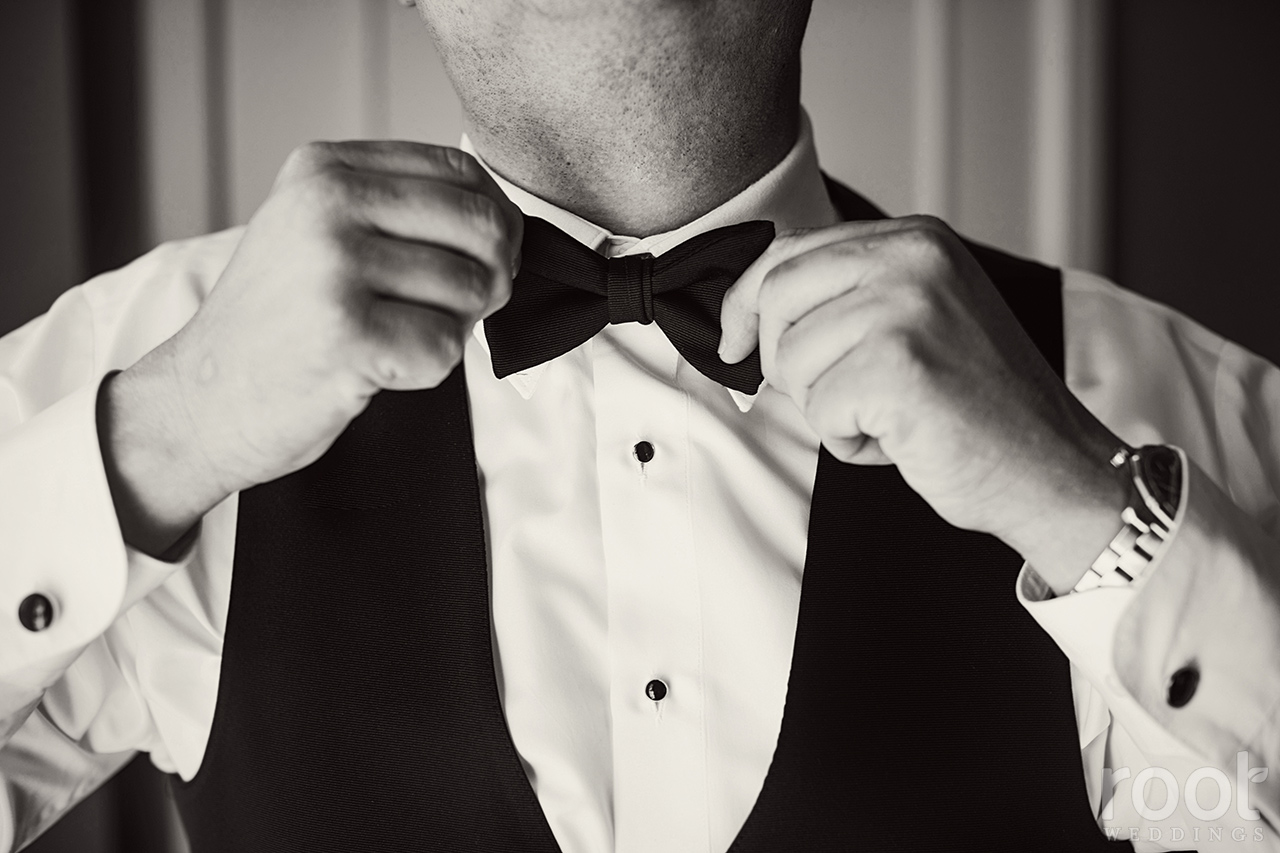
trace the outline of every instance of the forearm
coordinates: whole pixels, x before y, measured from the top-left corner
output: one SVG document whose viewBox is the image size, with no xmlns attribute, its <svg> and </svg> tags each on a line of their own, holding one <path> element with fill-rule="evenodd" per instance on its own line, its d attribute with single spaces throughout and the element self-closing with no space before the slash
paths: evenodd
<svg viewBox="0 0 1280 853">
<path fill-rule="evenodd" d="M 1075 450 L 1074 458 L 1068 457 L 1056 467 L 1048 467 L 1035 473 L 1042 482 L 1040 488 L 1030 491 L 1031 499 L 1016 502 L 1010 509 L 1017 518 L 1004 525 L 1011 533 L 1002 535 L 1008 545 L 1017 550 L 1056 595 L 1068 595 L 1115 535 L 1121 524 L 1121 514 L 1131 497 L 1128 471 L 1115 469 L 1108 460 L 1122 444 L 1118 438 L 1079 406 L 1081 422 L 1067 446 Z"/>
</svg>

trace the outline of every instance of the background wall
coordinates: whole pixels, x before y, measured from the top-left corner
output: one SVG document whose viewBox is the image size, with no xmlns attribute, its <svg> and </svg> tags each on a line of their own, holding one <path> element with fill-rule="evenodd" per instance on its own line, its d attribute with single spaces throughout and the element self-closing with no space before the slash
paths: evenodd
<svg viewBox="0 0 1280 853">
<path fill-rule="evenodd" d="M 928 210 L 953 217 L 974 235 L 1022 250 L 1087 264 L 1101 264 L 1100 236 L 1105 230 L 1097 200 L 1071 188 L 1096 186 L 1095 164 L 1103 147 L 1098 42 L 1103 10 L 1099 0 L 818 0 L 806 44 L 804 97 L 814 119 L 826 168 L 863 188 L 893 211 Z M 150 240 L 166 239 L 246 220 L 264 196 L 280 163 L 290 149 L 309 138 L 402 137 L 454 145 L 462 128 L 459 108 L 416 13 L 384 0 L 143 0 L 148 126 Z"/>
<path fill-rule="evenodd" d="M 1215 330 L 1280 363 L 1280 270 L 1276 249 L 1280 242 L 1280 110 L 1275 106 L 1280 80 L 1280 53 L 1275 46 L 1280 30 L 1280 4 L 1270 0 L 1236 0 L 1214 3 L 1198 0 L 1126 0 L 1117 4 L 1117 44 L 1114 56 L 1115 224 L 1111 269 L 1121 283 L 1175 306 Z"/>
<path fill-rule="evenodd" d="M 416 12 L 382 0 L 6 0 L 4 35 L 22 49 L 4 53 L 5 143 L 24 183 L 0 201 L 10 210 L 47 210 L 0 236 L 0 258 L 25 296 L 0 298 L 0 332 L 27 320 L 80 276 L 113 266 L 160 242 L 245 222 L 265 196 L 280 164 L 291 148 L 311 138 L 400 137 L 454 145 L 462 128 L 460 110 Z M 1098 165 L 1104 155 L 1101 40 L 1106 0 L 817 0 L 805 50 L 804 99 L 814 120 L 823 165 L 895 213 L 927 211 L 947 217 L 972 236 L 1052 261 L 1102 268 L 1107 221 Z"/>
<path fill-rule="evenodd" d="M 75 113 L 72 103 L 74 73 L 68 4 L 29 1 L 0 4 L 0 163 L 5 164 L 0 170 L 0 333 L 43 311 L 54 296 L 81 278 L 84 272 L 78 211 L 80 180 L 77 167 Z"/>
<path fill-rule="evenodd" d="M 1262 0 L 816 0 L 805 49 L 804 100 L 813 119 L 823 166 L 894 213 L 937 212 L 970 236 L 1055 263 L 1097 270 L 1178 307 L 1276 361 L 1280 342 L 1271 330 L 1280 302 L 1271 247 L 1280 219 L 1271 200 L 1280 186 L 1280 134 L 1273 102 L 1280 69 L 1274 46 L 1278 4 Z M 388 0 L 3 0 L 0 17 L 0 334 L 40 313 L 65 288 L 157 244 L 246 221 L 263 197 L 288 150 L 311 138 L 398 137 L 453 145 L 461 130 L 460 110 L 416 14 Z M 157 776 L 143 757 L 29 849 L 43 853 L 173 853 L 183 846 Z"/>
</svg>

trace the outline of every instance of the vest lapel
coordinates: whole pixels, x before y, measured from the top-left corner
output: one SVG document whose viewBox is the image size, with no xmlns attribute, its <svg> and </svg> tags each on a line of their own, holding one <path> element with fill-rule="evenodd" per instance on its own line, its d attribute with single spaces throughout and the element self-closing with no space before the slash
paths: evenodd
<svg viewBox="0 0 1280 853">
<path fill-rule="evenodd" d="M 303 471 L 241 493 L 233 582 L 215 719 L 202 769 L 190 784 L 177 783 L 175 792 L 196 853 L 271 851 L 516 850 L 559 851 L 508 734 L 497 689 L 491 638 L 487 564 L 478 479 L 463 368 L 433 391 L 379 394 L 321 460 Z"/>
</svg>

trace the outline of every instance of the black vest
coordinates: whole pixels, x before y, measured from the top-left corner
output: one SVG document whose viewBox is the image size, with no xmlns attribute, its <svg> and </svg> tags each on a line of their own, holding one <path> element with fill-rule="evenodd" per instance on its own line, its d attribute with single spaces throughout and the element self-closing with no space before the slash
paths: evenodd
<svg viewBox="0 0 1280 853">
<path fill-rule="evenodd" d="M 174 779 L 176 798 L 195 853 L 416 851 L 559 851 L 507 731 L 495 678 L 482 510 L 463 368 L 434 390 L 379 394 L 321 460 L 306 469 L 241 494 L 232 588 L 215 717 L 201 770 L 190 784 Z M 779 740 L 760 795 L 730 851 L 905 851 L 955 849 L 1063 851 L 1114 850 L 1095 825 L 1087 800 L 1066 658 L 1014 598 L 1020 557 L 993 538 L 947 526 L 890 468 L 843 465 L 823 450 L 818 460 L 792 665 Z M 1059 272 L 972 244 L 970 248 L 1059 376 L 1064 362 Z M 846 220 L 884 217 L 849 189 L 829 181 L 829 194 Z"/>
</svg>

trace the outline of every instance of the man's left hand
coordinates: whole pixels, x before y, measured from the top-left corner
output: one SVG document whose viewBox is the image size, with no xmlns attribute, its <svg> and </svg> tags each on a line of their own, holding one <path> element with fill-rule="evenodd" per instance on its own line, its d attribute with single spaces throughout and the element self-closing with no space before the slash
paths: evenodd
<svg viewBox="0 0 1280 853">
<path fill-rule="evenodd" d="M 945 223 L 931 217 L 916 216 L 781 234 L 728 292 L 723 301 L 721 357 L 730 364 L 745 358 L 758 343 L 767 383 L 790 395 L 829 451 L 844 463 L 896 465 L 905 481 L 944 519 L 959 527 L 994 534 L 1021 553 L 1057 592 L 1069 591 L 1117 530 L 1128 487 L 1107 460 L 1121 442 L 1072 395 L 1041 356 L 974 257 Z"/>
</svg>

